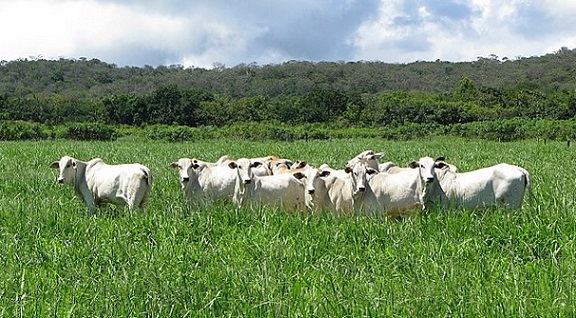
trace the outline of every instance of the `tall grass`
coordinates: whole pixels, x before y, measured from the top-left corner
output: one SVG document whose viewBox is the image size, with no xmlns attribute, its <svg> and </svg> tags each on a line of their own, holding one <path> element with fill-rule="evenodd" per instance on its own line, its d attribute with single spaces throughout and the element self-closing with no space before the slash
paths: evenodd
<svg viewBox="0 0 576 318">
<path fill-rule="evenodd" d="M 73 316 L 78 317 L 126 316 L 179 317 L 216 316 L 488 316 L 501 317 L 524 316 L 575 316 L 576 261 L 575 180 L 574 151 L 560 143 L 497 143 L 448 139 L 402 142 L 368 139 L 362 140 L 268 143 L 233 141 L 174 143 L 121 141 L 111 142 L 71 142 L 67 141 L 3 142 L 0 146 L 0 316 L 11 317 Z M 537 204 L 519 212 L 496 209 L 485 211 L 434 211 L 402 221 L 394 221 L 361 216 L 295 215 L 271 209 L 239 210 L 224 202 L 193 208 L 185 206 L 176 172 L 168 167 L 169 163 L 185 156 L 213 161 L 222 155 L 255 157 L 271 154 L 340 168 L 351 157 L 365 149 L 387 152 L 386 159 L 402 164 L 425 155 L 443 155 L 463 171 L 503 162 L 521 165 L 531 172 Z M 155 183 L 150 206 L 144 214 L 110 207 L 90 216 L 71 188 L 54 183 L 58 171 L 48 168 L 50 163 L 66 154 L 84 160 L 99 156 L 109 163 L 140 162 L 152 168 Z"/>
</svg>

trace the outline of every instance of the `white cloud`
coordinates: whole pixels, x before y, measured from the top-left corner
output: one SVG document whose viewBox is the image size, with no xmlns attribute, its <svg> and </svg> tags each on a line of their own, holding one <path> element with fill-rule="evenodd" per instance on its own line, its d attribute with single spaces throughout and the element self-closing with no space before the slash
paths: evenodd
<svg viewBox="0 0 576 318">
<path fill-rule="evenodd" d="M 0 57 L 4 59 L 13 59 L 41 55 L 46 58 L 52 58 L 62 56 L 86 56 L 105 59 L 109 52 L 116 50 L 118 46 L 134 44 L 141 46 L 175 48 L 179 35 L 184 33 L 186 21 L 145 12 L 134 11 L 127 7 L 113 4 L 104 4 L 91 1 L 16 1 L 0 3 L 0 35 L 4 43 L 0 48 Z"/>
<path fill-rule="evenodd" d="M 354 43 L 357 49 L 355 58 L 367 60 L 380 60 L 403 63 L 424 60 L 468 61 L 491 54 L 509 57 L 540 55 L 552 52 L 563 46 L 576 47 L 575 37 L 572 30 L 576 20 L 576 2 L 569 0 L 549 0 L 545 1 L 513 0 L 504 2 L 488 0 L 474 0 L 469 3 L 470 7 L 469 16 L 463 19 L 453 19 L 435 16 L 429 6 L 436 6 L 432 0 L 427 6 L 423 0 L 414 12 L 407 12 L 405 0 L 382 0 L 378 18 L 366 22 L 358 29 Z"/>
<path fill-rule="evenodd" d="M 507 1 L 481 0 L 329 0 L 278 2 L 263 0 L 230 1 L 226 0 L 175 0 L 171 1 L 147 0 L 0 0 L 0 60 L 11 60 L 33 56 L 48 58 L 95 58 L 120 65 L 138 65 L 181 64 L 185 66 L 210 67 L 217 61 L 228 66 L 255 62 L 259 64 L 279 63 L 289 60 L 332 61 L 345 60 L 378 60 L 386 62 L 408 62 L 439 59 L 449 61 L 475 60 L 479 56 L 496 55 L 510 57 L 540 55 L 555 51 L 562 47 L 576 48 L 576 35 L 572 31 L 576 21 L 576 0 L 513 0 Z"/>
</svg>

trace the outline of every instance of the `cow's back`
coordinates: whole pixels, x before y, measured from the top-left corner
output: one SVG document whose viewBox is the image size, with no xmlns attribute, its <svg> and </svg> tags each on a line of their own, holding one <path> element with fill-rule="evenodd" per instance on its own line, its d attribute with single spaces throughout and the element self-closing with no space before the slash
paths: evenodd
<svg viewBox="0 0 576 318">
<path fill-rule="evenodd" d="M 511 208 L 521 208 L 525 190 L 528 182 L 527 171 L 520 167 L 508 164 L 500 164 L 493 167 L 494 169 L 494 188 L 495 200 L 499 203 Z"/>
<path fill-rule="evenodd" d="M 458 173 L 446 172 L 443 178 L 446 178 L 447 182 L 441 181 L 442 186 L 450 202 L 456 206 L 470 209 L 487 206 L 496 205 L 502 205 L 511 208 L 521 208 L 523 197 L 526 184 L 526 180 L 521 168 L 504 163 L 463 173 Z"/>
<path fill-rule="evenodd" d="M 291 174 L 286 173 L 268 176 L 256 177 L 253 179 L 254 185 L 252 189 L 251 198 L 254 201 L 258 201 L 265 204 L 269 204 L 282 207 L 290 211 L 303 210 L 305 207 L 305 185 Z"/>
<path fill-rule="evenodd" d="M 416 169 L 411 169 L 393 173 L 381 172 L 372 176 L 368 181 L 370 188 L 366 195 L 365 203 L 367 207 L 372 210 L 377 210 L 378 213 L 383 210 L 389 215 L 403 214 L 408 211 L 413 210 L 417 208 L 421 208 L 422 204 L 419 197 L 417 182 L 418 175 Z"/>
<path fill-rule="evenodd" d="M 331 175 L 326 178 L 326 186 L 328 191 L 328 195 L 330 203 L 325 205 L 327 207 L 333 207 L 333 210 L 338 213 L 350 213 L 354 211 L 355 205 L 355 200 L 353 193 L 352 185 L 350 176 L 344 172 L 338 172 L 334 174 L 336 175 Z"/>
<path fill-rule="evenodd" d="M 129 164 L 109 165 L 98 159 L 94 159 L 88 162 L 86 170 L 86 182 L 90 190 L 93 194 L 95 201 L 101 203 L 112 203 L 118 205 L 128 205 L 130 209 L 137 207 L 142 207 L 149 200 L 150 192 L 152 185 L 152 175 L 149 168 L 140 164 Z"/>
<path fill-rule="evenodd" d="M 204 198 L 218 199 L 219 198 L 230 198 L 234 195 L 235 179 L 235 172 L 226 165 L 220 165 L 216 166 L 209 166 L 200 171 L 197 177 L 198 179 L 198 184 L 194 185 L 198 188 L 193 191 Z"/>
</svg>

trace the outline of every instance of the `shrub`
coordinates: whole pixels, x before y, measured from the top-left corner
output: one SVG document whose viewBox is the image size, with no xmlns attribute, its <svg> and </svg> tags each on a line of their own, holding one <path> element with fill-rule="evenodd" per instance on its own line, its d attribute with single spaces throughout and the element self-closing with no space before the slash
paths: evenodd
<svg viewBox="0 0 576 318">
<path fill-rule="evenodd" d="M 17 140 L 40 139 L 46 139 L 49 135 L 46 130 L 42 124 L 34 123 L 23 121 L 18 121 L 2 120 L 0 123 L 0 140 Z"/>
<path fill-rule="evenodd" d="M 174 126 L 158 124 L 157 125 L 153 125 L 146 128 L 147 132 L 146 135 L 153 140 L 163 140 L 171 142 L 179 142 L 193 140 L 216 139 L 220 137 L 220 130 L 210 126 L 197 128 L 196 127 L 180 126 L 181 125 Z"/>
<path fill-rule="evenodd" d="M 115 130 L 109 126 L 101 123 L 74 123 L 67 126 L 63 137 L 67 139 L 90 141 L 94 140 L 105 141 L 116 140 L 117 134 Z"/>
<path fill-rule="evenodd" d="M 394 127 L 395 126 L 385 128 L 381 136 L 386 139 L 399 140 L 410 140 L 410 139 L 427 137 L 437 135 L 439 135 L 441 131 L 441 126 L 437 124 L 426 124 L 406 123 L 406 124 Z"/>
</svg>

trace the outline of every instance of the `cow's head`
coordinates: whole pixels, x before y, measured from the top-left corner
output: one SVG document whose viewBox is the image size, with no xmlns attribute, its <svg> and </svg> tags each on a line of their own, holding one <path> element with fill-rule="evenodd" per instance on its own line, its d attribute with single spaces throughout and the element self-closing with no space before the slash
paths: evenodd
<svg viewBox="0 0 576 318">
<path fill-rule="evenodd" d="M 294 176 L 299 179 L 305 179 L 305 184 L 306 192 L 311 195 L 315 194 L 316 190 L 318 187 L 319 178 L 330 176 L 331 172 L 329 169 L 318 169 L 310 166 L 306 169 L 300 172 L 294 172 Z"/>
<path fill-rule="evenodd" d="M 250 184 L 254 176 L 252 169 L 263 165 L 263 163 L 259 161 L 251 162 L 251 160 L 246 158 L 242 158 L 235 161 L 231 161 L 227 164 L 231 169 L 235 169 L 237 172 L 237 177 L 241 184 Z"/>
<path fill-rule="evenodd" d="M 54 161 L 50 166 L 50 168 L 59 169 L 59 175 L 57 179 L 57 183 L 63 183 L 72 185 L 74 184 L 77 168 L 77 159 L 67 156 L 63 156 L 59 161 Z"/>
<path fill-rule="evenodd" d="M 177 170 L 179 174 L 182 187 L 185 187 L 185 185 L 190 179 L 190 175 L 189 171 L 194 168 L 193 167 L 193 160 L 195 159 L 185 158 L 181 158 L 176 161 L 177 162 L 172 162 L 169 166 Z"/>
<path fill-rule="evenodd" d="M 375 153 L 375 152 L 371 150 L 367 150 L 362 152 L 347 162 L 346 166 L 348 167 L 352 167 L 353 166 L 357 163 L 361 161 L 364 161 L 365 165 L 370 168 L 375 170 L 379 170 L 379 160 L 386 155 L 383 153 Z"/>
<path fill-rule="evenodd" d="M 435 166 L 435 162 L 433 158 L 427 157 L 423 157 L 417 161 L 413 161 L 408 164 L 409 167 L 413 169 L 418 169 L 419 176 L 422 181 L 427 184 L 433 182 L 435 178 L 435 172 L 434 170 Z"/>
<path fill-rule="evenodd" d="M 352 166 L 347 166 L 344 170 L 348 175 L 349 173 L 351 178 L 353 189 L 353 194 L 355 195 L 359 193 L 363 193 L 365 191 L 367 183 L 367 175 L 372 174 L 377 172 L 378 170 L 373 168 L 368 165 L 368 161 L 365 157 L 356 163 Z"/>
</svg>

